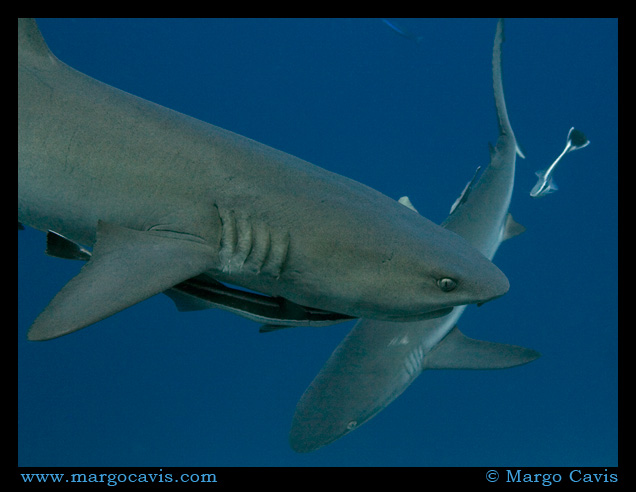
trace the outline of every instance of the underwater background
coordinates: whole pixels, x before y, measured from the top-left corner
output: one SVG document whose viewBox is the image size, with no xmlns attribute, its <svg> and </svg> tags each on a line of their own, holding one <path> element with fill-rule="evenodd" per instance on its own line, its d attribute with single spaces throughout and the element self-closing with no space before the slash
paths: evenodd
<svg viewBox="0 0 636 492">
<path fill-rule="evenodd" d="M 178 313 L 167 296 L 158 295 L 86 329 L 49 342 L 26 342 L 27 328 L 60 288 L 79 271 L 81 263 L 44 256 L 45 234 L 28 228 L 18 234 L 18 464 L 56 466 L 612 466 L 618 465 L 618 25 L 617 19 L 507 19 L 504 52 L 504 85 L 511 124 L 527 158 L 519 160 L 510 212 L 528 231 L 502 245 L 494 260 L 511 281 L 509 294 L 480 308 L 468 307 L 458 326 L 469 337 L 538 349 L 542 357 L 528 365 L 500 371 L 425 371 L 402 396 L 360 429 L 311 454 L 295 454 L 288 445 L 289 426 L 298 399 L 353 323 L 321 328 L 293 328 L 260 335 L 257 324 L 220 310 Z M 37 19 L 50 49 L 68 65 L 118 88 L 269 145 L 370 186 L 394 198 L 407 195 L 422 214 L 440 224 L 478 166 L 489 164 L 488 143 L 498 138 L 490 70 L 496 19 L 391 19 L 412 35 L 409 40 L 378 19 L 156 19 Z M 586 133 L 592 144 L 565 157 L 554 175 L 560 190 L 539 200 L 529 197 L 538 170 L 547 168 L 561 152 L 572 125 Z"/>
</svg>

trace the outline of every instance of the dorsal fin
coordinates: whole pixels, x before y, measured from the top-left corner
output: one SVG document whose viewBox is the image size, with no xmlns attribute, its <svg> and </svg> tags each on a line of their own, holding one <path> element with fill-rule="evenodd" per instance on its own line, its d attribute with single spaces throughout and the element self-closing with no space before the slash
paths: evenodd
<svg viewBox="0 0 636 492">
<path fill-rule="evenodd" d="M 57 58 L 53 55 L 41 34 L 36 22 L 33 18 L 18 18 L 18 53 L 19 59 L 22 57 L 29 57 L 31 62 L 34 63 L 53 65 L 58 62 Z"/>
<path fill-rule="evenodd" d="M 398 200 L 398 204 L 399 203 L 416 212 L 417 213 L 419 213 L 410 200 L 408 196 L 403 196 Z"/>
</svg>

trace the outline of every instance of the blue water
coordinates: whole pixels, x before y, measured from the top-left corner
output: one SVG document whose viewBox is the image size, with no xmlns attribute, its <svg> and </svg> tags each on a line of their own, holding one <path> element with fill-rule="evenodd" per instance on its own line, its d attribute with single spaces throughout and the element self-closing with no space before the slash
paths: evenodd
<svg viewBox="0 0 636 492">
<path fill-rule="evenodd" d="M 618 20 L 508 20 L 504 50 L 505 87 L 511 123 L 528 159 L 519 161 L 511 212 L 528 232 L 502 245 L 494 261 L 511 279 L 509 294 L 480 308 L 470 307 L 460 321 L 462 331 L 474 338 L 517 344 L 539 350 L 543 357 L 527 366 L 501 371 L 427 371 L 393 404 L 354 433 L 309 455 L 294 454 L 286 438 L 297 400 L 352 324 L 258 334 L 258 325 L 218 310 L 179 314 L 166 296 L 157 296 L 82 331 L 48 342 L 26 342 L 29 324 L 82 265 L 44 256 L 45 235 L 30 228 L 18 233 L 19 465 L 269 465 L 566 466 L 617 465 L 618 459 L 618 114 Z M 478 165 L 488 164 L 487 142 L 497 138 L 491 82 L 491 53 L 496 20 L 403 20 L 399 23 L 423 40 L 418 44 L 398 35 L 379 20 L 93 20 L 41 19 L 39 25 L 53 52 L 69 65 L 121 89 L 252 138 L 362 182 L 396 198 L 407 194 L 422 214 L 440 223 Z M 528 196 L 538 170 L 546 168 L 561 151 L 571 125 L 583 130 L 592 145 L 565 157 L 554 177 L 561 190 L 537 201 Z"/>
</svg>

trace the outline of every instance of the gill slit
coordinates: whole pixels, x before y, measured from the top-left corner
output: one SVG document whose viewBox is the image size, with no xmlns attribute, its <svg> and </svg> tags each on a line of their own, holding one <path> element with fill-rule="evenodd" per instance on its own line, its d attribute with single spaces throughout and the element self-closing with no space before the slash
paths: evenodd
<svg viewBox="0 0 636 492">
<path fill-rule="evenodd" d="M 245 215 L 239 214 L 235 211 L 222 209 L 216 205 L 221 225 L 219 257 L 221 268 L 224 273 L 231 274 L 244 273 L 257 275 L 262 274 L 274 277 L 279 279 L 288 262 L 290 237 L 287 231 L 282 232 L 274 229 L 264 222 Z"/>
</svg>

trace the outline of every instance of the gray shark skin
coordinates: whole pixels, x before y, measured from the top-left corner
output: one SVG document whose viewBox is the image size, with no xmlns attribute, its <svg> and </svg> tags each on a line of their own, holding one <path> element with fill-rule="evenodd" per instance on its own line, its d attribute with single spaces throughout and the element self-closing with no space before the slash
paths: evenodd
<svg viewBox="0 0 636 492">
<path fill-rule="evenodd" d="M 435 224 L 375 190 L 254 141 L 110 87 L 67 66 L 50 52 L 33 19 L 18 19 L 18 222 L 43 231 L 53 230 L 77 244 L 92 247 L 91 260 L 59 292 L 27 332 L 29 340 L 46 340 L 76 331 L 203 273 L 214 279 L 302 305 L 348 316 L 403 321 L 447 315 L 455 306 L 484 302 L 502 295 L 510 288 L 506 276 L 462 237 Z"/>
<path fill-rule="evenodd" d="M 339 345 L 298 402 L 290 432 L 290 445 L 296 452 L 311 452 L 336 440 L 359 427 L 390 404 L 426 369 L 498 369 L 524 364 L 536 359 L 540 354 L 533 350 L 511 345 L 474 340 L 466 337 L 455 326 L 465 307 L 453 309 L 449 315 L 429 320 L 397 324 L 379 320 L 361 319 Z M 501 49 L 504 37 L 502 19 L 497 26 L 493 54 L 493 82 L 500 137 L 492 150 L 490 163 L 475 184 L 476 175 L 469 183 L 444 222 L 444 227 L 461 235 L 486 256 L 492 259 L 502 241 L 523 232 L 524 228 L 514 221 L 508 211 L 514 184 L 516 154 L 520 153 L 508 118 L 503 91 L 501 68 Z M 404 197 L 400 200 L 406 207 L 411 207 L 409 199 Z"/>
</svg>

